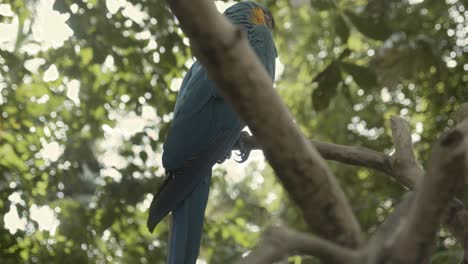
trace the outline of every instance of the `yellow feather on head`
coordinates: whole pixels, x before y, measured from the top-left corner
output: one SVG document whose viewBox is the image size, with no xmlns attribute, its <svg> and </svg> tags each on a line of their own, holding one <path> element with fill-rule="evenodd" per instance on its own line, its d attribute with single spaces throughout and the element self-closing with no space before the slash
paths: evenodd
<svg viewBox="0 0 468 264">
<path fill-rule="evenodd" d="M 262 9 L 263 8 L 255 7 L 253 11 L 253 23 L 256 24 L 266 24 L 264 13 Z"/>
</svg>

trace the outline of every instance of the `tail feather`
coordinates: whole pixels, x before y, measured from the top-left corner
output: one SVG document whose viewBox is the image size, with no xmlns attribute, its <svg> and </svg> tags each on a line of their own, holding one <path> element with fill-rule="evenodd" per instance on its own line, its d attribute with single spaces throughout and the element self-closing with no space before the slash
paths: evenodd
<svg viewBox="0 0 468 264">
<path fill-rule="evenodd" d="M 207 172 L 209 173 L 190 195 L 183 202 L 180 206 L 174 210 L 172 216 L 173 218 L 171 230 L 170 247 L 168 259 L 168 264 L 180 264 L 178 263 L 195 264 L 198 257 L 202 234 L 205 210 L 208 199 L 211 175 L 211 172 Z"/>
</svg>

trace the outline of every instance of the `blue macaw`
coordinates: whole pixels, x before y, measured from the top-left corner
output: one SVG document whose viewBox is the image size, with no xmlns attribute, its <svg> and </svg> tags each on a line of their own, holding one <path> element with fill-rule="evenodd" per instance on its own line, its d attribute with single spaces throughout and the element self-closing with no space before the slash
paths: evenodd
<svg viewBox="0 0 468 264">
<path fill-rule="evenodd" d="M 184 77 L 178 94 L 173 117 L 172 126 L 164 144 L 162 161 L 166 172 L 166 180 L 155 195 L 150 207 L 147 225 L 151 233 L 158 223 L 172 211 L 172 222 L 170 244 L 168 259 L 168 264 L 192 264 L 196 262 L 199 253 L 205 210 L 208 198 L 212 169 L 215 163 L 220 163 L 229 157 L 234 145 L 238 144 L 241 150 L 241 161 L 245 161 L 248 156 L 249 150 L 242 148 L 241 134 L 245 125 L 227 102 L 223 99 L 215 85 L 209 78 L 206 71 L 197 60 L 191 67 Z M 274 21 L 270 12 L 262 5 L 252 2 L 240 2 L 227 9 L 224 14 L 232 23 L 244 29 L 247 34 L 250 44 L 273 80 L 275 73 L 275 60 L 277 54 L 271 31 L 274 27 Z"/>
</svg>

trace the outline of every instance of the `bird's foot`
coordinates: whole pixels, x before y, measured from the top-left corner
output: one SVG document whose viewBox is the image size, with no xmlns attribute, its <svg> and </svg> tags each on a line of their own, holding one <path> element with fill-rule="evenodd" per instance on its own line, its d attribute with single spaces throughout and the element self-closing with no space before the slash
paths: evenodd
<svg viewBox="0 0 468 264">
<path fill-rule="evenodd" d="M 247 144 L 246 143 L 245 138 L 250 136 L 248 132 L 243 131 L 239 137 L 239 138 L 236 143 L 236 147 L 238 148 L 239 152 L 238 154 L 237 152 L 237 156 L 240 157 L 240 160 L 233 159 L 237 162 L 240 163 L 241 163 L 245 162 L 248 158 L 250 154 L 251 150 Z"/>
</svg>

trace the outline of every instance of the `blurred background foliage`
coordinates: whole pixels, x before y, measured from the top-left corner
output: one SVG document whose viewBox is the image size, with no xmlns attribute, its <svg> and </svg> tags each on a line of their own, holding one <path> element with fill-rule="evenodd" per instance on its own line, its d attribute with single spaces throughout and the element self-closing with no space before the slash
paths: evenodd
<svg viewBox="0 0 468 264">
<path fill-rule="evenodd" d="M 162 182 L 161 147 L 169 126 L 180 79 L 193 61 L 188 43 L 164 1 L 132 0 L 50 0 L 32 1 L 0 0 L 0 217 L 0 263 L 163 263 L 167 250 L 167 221 L 158 227 L 155 234 L 148 233 L 145 226 L 148 207 L 153 193 Z M 467 3 L 459 0 L 264 0 L 275 16 L 277 28 L 274 34 L 280 54 L 276 86 L 305 134 L 315 139 L 350 145 L 364 146 L 388 153 L 393 152 L 388 122 L 391 115 L 402 115 L 411 122 L 417 155 L 424 164 L 431 145 L 445 128 L 453 125 L 452 112 L 468 98 L 468 18 Z M 255 245 L 263 229 L 269 224 L 286 224 L 305 231 L 300 213 L 290 201 L 258 150 L 247 166 L 229 162 L 216 168 L 206 220 L 201 263 L 231 263 Z M 330 162 L 365 231 L 371 233 L 399 201 L 405 189 L 381 173 Z M 461 255 L 459 246 L 450 234 L 443 229 L 438 234 L 433 263 L 456 263 Z M 293 256 L 284 262 L 292 263 L 317 263 L 312 257 Z M 221 10 L 232 3 L 216 2 Z M 468 202 L 468 194 L 462 194 L 463 201 Z"/>
</svg>

